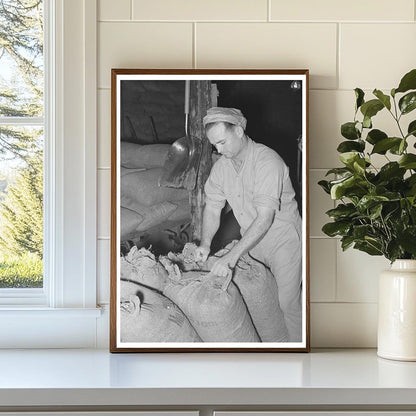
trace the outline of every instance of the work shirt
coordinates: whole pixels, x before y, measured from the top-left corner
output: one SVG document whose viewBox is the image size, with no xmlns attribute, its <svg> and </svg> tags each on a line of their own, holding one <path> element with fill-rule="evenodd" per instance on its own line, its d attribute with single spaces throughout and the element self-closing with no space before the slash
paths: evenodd
<svg viewBox="0 0 416 416">
<path fill-rule="evenodd" d="M 250 226 L 257 216 L 256 207 L 269 207 L 275 210 L 274 221 L 271 228 L 280 227 L 288 223 L 299 224 L 300 220 L 295 194 L 289 175 L 289 170 L 282 158 L 273 150 L 263 144 L 257 143 L 248 138 L 248 145 L 244 161 L 237 171 L 232 161 L 223 156 L 214 164 L 209 177 L 205 185 L 206 205 L 222 210 L 227 200 L 241 228 L 242 236 Z"/>
</svg>

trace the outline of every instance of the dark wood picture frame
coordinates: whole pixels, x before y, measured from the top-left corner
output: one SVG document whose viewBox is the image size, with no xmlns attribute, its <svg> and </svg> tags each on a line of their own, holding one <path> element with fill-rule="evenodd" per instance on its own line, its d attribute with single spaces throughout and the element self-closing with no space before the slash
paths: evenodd
<svg viewBox="0 0 416 416">
<path fill-rule="evenodd" d="M 111 245 L 110 344 L 110 352 L 310 352 L 310 295 L 309 272 L 309 203 L 308 180 L 308 145 L 309 71 L 305 69 L 293 70 L 246 70 L 112 69 L 111 94 Z M 120 298 L 121 284 L 126 285 L 120 271 L 120 263 L 125 261 L 127 251 L 133 247 L 147 247 L 153 240 L 146 234 L 143 244 L 137 244 L 143 237 L 126 241 L 121 239 L 120 212 L 125 208 L 121 206 L 121 195 L 127 192 L 121 183 L 121 171 L 125 169 L 121 164 L 121 143 L 152 144 L 162 143 L 169 144 L 168 154 L 161 169 L 168 181 L 173 171 L 168 169 L 167 159 L 171 157 L 173 139 L 181 137 L 174 128 L 174 118 L 169 113 L 165 117 L 166 122 L 162 126 L 148 107 L 139 90 L 144 84 L 149 107 L 157 108 L 164 104 L 158 104 L 157 96 L 176 84 L 188 84 L 189 115 L 185 127 L 194 140 L 200 140 L 197 144 L 199 154 L 191 181 L 193 189 L 189 190 L 190 219 L 187 237 L 190 242 L 200 240 L 204 195 L 204 186 L 212 166 L 212 147 L 205 134 L 202 119 L 210 106 L 240 108 L 247 119 L 247 132 L 251 126 L 250 138 L 259 143 L 261 138 L 256 135 L 269 135 L 278 142 L 287 137 L 297 143 L 291 143 L 290 150 L 275 149 L 289 167 L 291 180 L 294 186 L 302 222 L 301 234 L 302 248 L 301 306 L 302 310 L 302 333 L 300 341 L 271 342 L 257 341 L 230 342 L 204 341 L 202 335 L 199 341 L 187 342 L 173 341 L 124 341 L 121 336 L 121 320 L 124 313 L 130 308 L 141 310 L 147 302 L 138 295 L 137 305 L 131 296 L 127 302 Z M 185 321 L 193 329 L 192 319 L 174 302 L 166 296 L 165 309 L 173 308 L 185 317 L 178 317 L 181 324 Z M 171 129 L 172 142 L 165 142 L 163 128 Z M 146 282 L 143 287 L 145 291 L 154 291 L 159 296 L 161 291 Z M 183 93 L 171 91 L 171 96 L 181 95 L 179 102 L 184 103 Z M 143 141 L 140 134 L 151 136 L 149 143 Z M 159 322 L 150 322 L 148 326 L 156 329 Z M 133 119 L 137 113 L 142 114 L 141 119 Z M 296 112 L 291 109 L 291 105 L 296 106 Z M 157 88 L 154 96 L 151 91 Z M 153 319 L 158 319 L 156 312 Z M 218 92 L 221 99 L 217 100 Z"/>
</svg>

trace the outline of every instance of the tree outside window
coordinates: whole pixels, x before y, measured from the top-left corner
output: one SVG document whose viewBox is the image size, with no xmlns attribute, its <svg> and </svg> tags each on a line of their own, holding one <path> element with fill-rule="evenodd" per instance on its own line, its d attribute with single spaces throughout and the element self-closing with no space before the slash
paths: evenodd
<svg viewBox="0 0 416 416">
<path fill-rule="evenodd" d="M 0 288 L 28 288 L 43 287 L 43 188 L 44 102 L 43 5 L 42 0 L 0 0 Z"/>
</svg>

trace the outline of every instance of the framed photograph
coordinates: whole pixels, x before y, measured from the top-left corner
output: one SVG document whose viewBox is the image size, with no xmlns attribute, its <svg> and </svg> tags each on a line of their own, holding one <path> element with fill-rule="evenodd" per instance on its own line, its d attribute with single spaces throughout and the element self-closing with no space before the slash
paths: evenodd
<svg viewBox="0 0 416 416">
<path fill-rule="evenodd" d="M 112 152 L 110 352 L 232 352 L 309 351 L 309 338 L 308 145 L 308 70 L 174 70 L 112 69 Z"/>
</svg>

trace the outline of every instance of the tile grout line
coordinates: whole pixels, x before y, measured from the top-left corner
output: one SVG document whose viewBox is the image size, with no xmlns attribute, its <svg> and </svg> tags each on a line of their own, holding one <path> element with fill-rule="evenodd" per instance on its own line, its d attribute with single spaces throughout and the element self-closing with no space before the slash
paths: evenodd
<svg viewBox="0 0 416 416">
<path fill-rule="evenodd" d="M 379 303 L 376 301 L 342 301 L 338 302 L 326 301 L 311 301 L 311 304 L 319 304 L 339 306 L 340 305 L 376 305 Z"/>
<path fill-rule="evenodd" d="M 197 29 L 197 23 L 195 22 L 193 22 L 192 29 L 193 30 L 192 35 L 192 68 L 196 69 L 197 62 L 196 57 L 196 47 L 197 37 L 196 39 L 197 33 L 196 35 Z"/>
<path fill-rule="evenodd" d="M 267 3 L 267 22 L 271 22 L 271 0 L 268 0 Z"/>
<path fill-rule="evenodd" d="M 133 21 L 133 1 L 135 0 L 130 0 L 130 20 Z"/>
<path fill-rule="evenodd" d="M 337 83 L 337 90 L 339 90 L 340 84 L 340 73 L 341 61 L 340 63 L 341 57 L 341 43 L 340 45 L 341 39 L 341 33 L 340 35 L 341 28 L 341 24 L 339 23 L 337 23 L 337 33 L 336 37 L 337 45 L 337 53 L 336 57 L 337 61 L 336 63 Z"/>
<path fill-rule="evenodd" d="M 401 25 L 405 24 L 414 25 L 414 20 L 399 20 L 395 21 L 383 20 L 375 21 L 371 20 L 367 21 L 363 20 L 307 20 L 272 20 L 268 21 L 268 18 L 265 19 L 254 19 L 250 20 L 238 19 L 233 20 L 227 19 L 222 20 L 218 19 L 204 20 L 198 20 L 186 19 L 182 20 L 178 19 L 136 19 L 132 20 L 128 19 L 98 19 L 97 23 L 165 23 L 170 24 L 179 23 L 208 23 L 212 24 L 221 23 L 227 24 L 238 23 L 251 23 L 255 24 L 262 23 L 293 24 L 305 24 L 309 25 L 322 24 L 344 24 L 367 25 L 382 25 L 386 24 L 395 25 L 393 24 Z"/>
<path fill-rule="evenodd" d="M 334 292 L 333 296 L 335 304 L 336 303 L 338 303 L 338 258 L 337 253 L 338 253 L 337 249 L 337 245 L 340 244 L 340 241 L 336 241 L 336 244 L 334 244 L 334 251 L 335 269 L 335 273 L 334 280 L 335 278 L 334 285 Z"/>
</svg>

